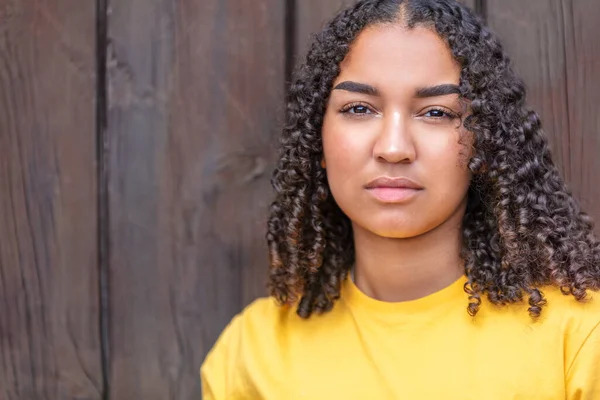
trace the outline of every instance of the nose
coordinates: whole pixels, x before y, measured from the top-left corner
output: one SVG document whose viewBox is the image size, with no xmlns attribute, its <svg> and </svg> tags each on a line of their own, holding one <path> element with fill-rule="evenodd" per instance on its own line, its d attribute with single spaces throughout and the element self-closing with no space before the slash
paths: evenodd
<svg viewBox="0 0 600 400">
<path fill-rule="evenodd" d="M 391 163 L 409 163 L 414 161 L 416 157 L 416 149 L 408 126 L 410 122 L 405 118 L 403 118 L 400 112 L 395 111 L 384 115 L 381 131 L 374 146 L 373 155 L 376 160 Z"/>
</svg>

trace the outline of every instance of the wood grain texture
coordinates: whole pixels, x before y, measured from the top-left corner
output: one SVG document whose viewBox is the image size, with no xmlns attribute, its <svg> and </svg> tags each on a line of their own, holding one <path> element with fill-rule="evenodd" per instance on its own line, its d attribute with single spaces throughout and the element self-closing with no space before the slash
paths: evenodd
<svg viewBox="0 0 600 400">
<path fill-rule="evenodd" d="M 312 36 L 321 30 L 329 20 L 346 7 L 355 3 L 357 0 L 297 0 L 295 3 L 296 7 L 295 16 L 295 40 L 296 54 L 294 55 L 297 61 L 304 57 L 312 40 Z"/>
<path fill-rule="evenodd" d="M 475 10 L 476 8 L 476 0 L 458 0 L 462 3 L 466 5 L 472 9 Z"/>
<path fill-rule="evenodd" d="M 51 0 L 40 2 L 1 0 L 0 5 L 0 399 L 102 399 L 102 372 L 100 351 L 97 259 L 95 109 L 95 2 L 75 0 Z"/>
<path fill-rule="evenodd" d="M 529 91 L 529 98 L 532 108 L 539 112 L 546 132 L 552 145 L 554 158 L 560 166 L 562 173 L 585 210 L 600 222 L 600 204 L 596 201 L 600 196 L 600 114 L 600 43 L 597 39 L 600 35 L 600 2 L 593 0 L 549 0 L 523 3 L 517 0 L 488 0 L 489 24 L 501 37 L 515 64 L 516 70 L 523 76 Z"/>
<path fill-rule="evenodd" d="M 113 2 L 109 19 L 109 39 L 111 43 L 108 57 L 111 225 L 110 300 L 110 399 L 191 399 L 200 397 L 199 368 L 207 352 L 232 316 L 253 299 L 265 294 L 268 260 L 265 235 L 268 207 L 273 195 L 269 181 L 274 162 L 276 138 L 279 134 L 284 104 L 284 2 L 277 0 L 255 0 L 251 5 L 231 0 L 153 0 L 122 0 Z"/>
</svg>

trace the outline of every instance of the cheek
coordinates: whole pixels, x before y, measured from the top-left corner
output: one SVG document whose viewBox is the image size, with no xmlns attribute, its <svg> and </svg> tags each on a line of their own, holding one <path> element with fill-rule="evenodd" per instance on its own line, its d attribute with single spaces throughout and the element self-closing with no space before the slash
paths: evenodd
<svg viewBox="0 0 600 400">
<path fill-rule="evenodd" d="M 322 131 L 323 151 L 327 166 L 328 174 L 343 175 L 352 175 L 365 164 L 365 157 L 368 157 L 368 147 L 369 149 L 368 136 L 364 131 L 359 130 L 355 127 L 331 119 L 326 118 L 324 122 Z"/>
<path fill-rule="evenodd" d="M 451 135 L 445 140 L 434 141 L 424 144 L 425 148 L 422 153 L 422 160 L 429 179 L 444 193 L 439 195 L 446 195 L 460 193 L 468 188 L 471 178 L 471 173 L 468 167 L 470 147 L 469 142 L 465 140 L 459 141 L 458 133 L 457 135 Z"/>
<path fill-rule="evenodd" d="M 324 155 L 327 161 L 328 166 L 337 168 L 341 164 L 350 164 L 354 161 L 352 156 L 358 149 L 358 145 L 347 136 L 336 132 L 327 132 L 324 139 Z"/>
<path fill-rule="evenodd" d="M 351 126 L 334 121 L 329 123 L 324 123 L 322 132 L 323 142 L 323 149 L 326 165 L 326 174 L 332 196 L 345 213 L 348 213 L 353 206 L 353 202 L 348 203 L 348 199 L 356 199 L 356 188 L 360 181 L 356 181 L 364 174 L 364 168 L 369 165 L 368 154 L 368 143 L 365 142 L 366 135 L 355 132 Z"/>
</svg>

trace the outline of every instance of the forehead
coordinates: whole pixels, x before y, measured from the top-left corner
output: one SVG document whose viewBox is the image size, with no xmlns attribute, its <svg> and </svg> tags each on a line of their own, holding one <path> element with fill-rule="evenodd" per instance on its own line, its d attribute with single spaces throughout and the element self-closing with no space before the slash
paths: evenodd
<svg viewBox="0 0 600 400">
<path fill-rule="evenodd" d="M 350 79 L 369 83 L 379 88 L 383 93 L 388 88 L 397 87 L 401 88 L 426 86 L 442 83 L 459 83 L 460 75 L 460 67 L 454 59 L 446 43 L 430 28 L 419 26 L 410 29 L 398 24 L 369 26 L 362 31 L 352 45 L 347 56 L 340 65 L 341 70 L 336 82 Z"/>
</svg>

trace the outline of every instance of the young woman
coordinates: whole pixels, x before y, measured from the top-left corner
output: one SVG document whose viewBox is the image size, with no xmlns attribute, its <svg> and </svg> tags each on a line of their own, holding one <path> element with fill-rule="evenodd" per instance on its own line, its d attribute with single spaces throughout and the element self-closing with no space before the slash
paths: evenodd
<svg viewBox="0 0 600 400">
<path fill-rule="evenodd" d="M 554 165 L 537 115 L 526 108 L 524 84 L 514 73 L 498 39 L 469 10 L 454 0 L 363 0 L 336 16 L 316 38 L 303 66 L 298 70 L 291 89 L 280 157 L 272 182 L 278 196 L 272 204 L 267 236 L 270 252 L 270 298 L 256 301 L 230 322 L 200 370 L 206 399 L 600 399 L 600 293 L 600 246 L 593 235 L 591 218 L 581 212 Z"/>
</svg>

